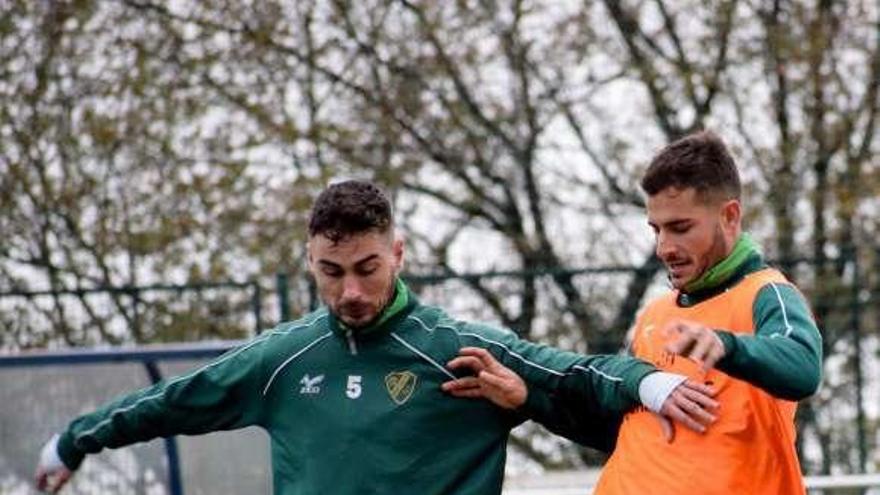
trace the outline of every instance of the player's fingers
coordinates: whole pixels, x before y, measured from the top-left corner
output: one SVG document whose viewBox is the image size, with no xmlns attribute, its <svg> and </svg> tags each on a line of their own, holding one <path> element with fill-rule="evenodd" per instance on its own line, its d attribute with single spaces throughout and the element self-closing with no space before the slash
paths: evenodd
<svg viewBox="0 0 880 495">
<path fill-rule="evenodd" d="M 710 353 L 706 358 L 704 362 L 704 369 L 707 371 L 715 367 L 715 365 L 720 359 L 724 357 L 725 353 L 724 345 L 717 336 L 713 334 L 713 337 L 716 342 L 712 347 Z"/>
<path fill-rule="evenodd" d="M 487 396 L 481 388 L 477 387 L 461 389 L 451 390 L 447 392 L 454 397 L 475 399 L 482 398 L 486 398 Z"/>
<path fill-rule="evenodd" d="M 674 319 L 665 324 L 661 331 L 663 336 L 667 338 L 671 338 L 676 336 L 682 332 L 686 327 L 683 323 L 683 321 L 678 319 Z"/>
<path fill-rule="evenodd" d="M 674 394 L 675 405 L 691 418 L 702 424 L 707 425 L 713 423 L 716 419 L 716 417 L 703 408 L 697 403 L 689 399 L 683 394 Z"/>
<path fill-rule="evenodd" d="M 681 355 L 688 355 L 696 342 L 696 336 L 688 331 L 682 331 L 678 336 L 669 341 L 665 346 L 666 350 L 671 353 Z"/>
<path fill-rule="evenodd" d="M 715 342 L 714 336 L 707 332 L 701 332 L 696 338 L 693 346 L 688 356 L 688 357 L 701 363 L 705 363 Z"/>
<path fill-rule="evenodd" d="M 710 396 L 698 390 L 692 389 L 693 388 L 682 387 L 679 392 L 693 402 L 697 404 L 702 408 L 708 410 L 714 410 L 719 407 L 719 403 Z"/>
<path fill-rule="evenodd" d="M 710 386 L 696 381 L 688 380 L 683 383 L 680 386 L 681 389 L 689 389 L 713 398 L 717 394 L 717 390 Z"/>
<path fill-rule="evenodd" d="M 524 403 L 528 393 L 527 387 L 524 381 L 516 375 L 508 376 L 503 376 L 483 371 L 479 376 L 484 386 L 489 392 L 507 399 L 511 405 L 517 407 Z"/>
<path fill-rule="evenodd" d="M 60 490 L 63 486 L 67 484 L 68 480 L 72 477 L 73 473 L 73 472 L 68 470 L 64 470 L 64 471 L 59 478 L 59 480 L 56 486 L 56 491 Z"/>
<path fill-rule="evenodd" d="M 449 392 L 473 388 L 479 388 L 480 386 L 479 380 L 475 377 L 465 377 L 445 382 L 441 385 L 442 390 Z"/>
<path fill-rule="evenodd" d="M 447 363 L 447 368 L 452 369 L 456 369 L 467 368 L 476 374 L 485 369 L 485 367 L 479 358 L 472 356 L 459 356 L 454 358 Z"/>
<path fill-rule="evenodd" d="M 460 349 L 459 355 L 470 356 L 479 359 L 484 368 L 492 370 L 500 368 L 505 369 L 495 358 L 490 352 L 484 349 L 475 347 L 465 347 Z"/>
<path fill-rule="evenodd" d="M 701 433 L 705 432 L 705 426 L 692 418 L 685 412 L 675 404 L 672 404 L 667 407 L 664 407 L 664 415 L 673 420 L 681 424 L 690 430 Z"/>
<path fill-rule="evenodd" d="M 36 488 L 40 491 L 46 491 L 47 487 L 48 473 L 42 469 L 38 469 L 35 475 L 35 482 Z"/>
<path fill-rule="evenodd" d="M 509 379 L 492 373 L 487 371 L 482 371 L 478 376 L 479 380 L 483 382 L 483 386 L 486 386 L 497 389 L 502 390 L 512 387 Z"/>
<path fill-rule="evenodd" d="M 511 376 L 501 376 L 485 371 L 480 373 L 479 377 L 483 386 L 483 390 L 488 397 L 499 406 L 509 409 L 514 409 L 520 407 L 525 403 L 528 393 L 526 385 L 520 378 L 515 375 Z"/>
<path fill-rule="evenodd" d="M 54 481 L 49 489 L 50 493 L 58 493 L 70 478 L 73 473 L 65 469 L 58 472 L 54 473 Z"/>
</svg>

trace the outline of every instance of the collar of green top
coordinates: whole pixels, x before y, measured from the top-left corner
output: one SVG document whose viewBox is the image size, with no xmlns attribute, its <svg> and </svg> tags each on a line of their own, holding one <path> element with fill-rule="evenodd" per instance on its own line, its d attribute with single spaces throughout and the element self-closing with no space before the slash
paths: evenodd
<svg viewBox="0 0 880 495">
<path fill-rule="evenodd" d="M 766 266 L 759 246 L 748 233 L 743 233 L 738 239 L 731 253 L 722 260 L 711 267 L 699 277 L 686 285 L 679 295 L 679 304 L 683 306 L 690 306 L 722 292 L 739 281 L 746 275 Z"/>
<path fill-rule="evenodd" d="M 390 320 L 395 320 L 409 309 L 415 304 L 416 299 L 407 286 L 399 277 L 395 283 L 395 293 L 391 299 L 391 301 L 374 321 L 363 327 L 355 328 L 350 328 L 330 313 L 331 328 L 341 333 L 353 332 L 359 336 L 376 333 L 381 329 L 385 327 Z"/>
</svg>

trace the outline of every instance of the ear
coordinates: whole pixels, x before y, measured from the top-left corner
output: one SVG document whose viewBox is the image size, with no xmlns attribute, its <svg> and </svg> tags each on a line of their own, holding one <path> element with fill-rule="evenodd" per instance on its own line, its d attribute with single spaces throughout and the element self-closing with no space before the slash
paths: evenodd
<svg viewBox="0 0 880 495">
<path fill-rule="evenodd" d="M 738 235 L 741 226 L 742 214 L 741 204 L 739 200 L 735 199 L 731 199 L 722 204 L 721 211 L 721 219 L 724 230 L 730 234 Z"/>
<path fill-rule="evenodd" d="M 392 245 L 392 253 L 394 261 L 394 269 L 397 274 L 402 270 L 404 264 L 405 246 L 403 239 L 401 237 L 395 236 Z"/>
</svg>

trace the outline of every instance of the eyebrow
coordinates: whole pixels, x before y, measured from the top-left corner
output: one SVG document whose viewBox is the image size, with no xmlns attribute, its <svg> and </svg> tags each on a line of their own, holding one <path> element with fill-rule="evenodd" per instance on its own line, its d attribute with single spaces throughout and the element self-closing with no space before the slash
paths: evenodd
<svg viewBox="0 0 880 495">
<path fill-rule="evenodd" d="M 656 223 L 658 222 L 647 221 L 648 225 L 654 228 L 658 228 L 660 225 L 670 227 L 679 225 L 692 223 L 694 219 L 686 218 L 681 219 L 675 219 L 665 222 Z"/>
<path fill-rule="evenodd" d="M 355 262 L 354 265 L 356 266 L 360 266 L 379 257 L 379 254 L 372 254 L 362 259 Z M 323 259 L 319 259 L 318 263 L 328 267 L 339 268 L 343 267 L 339 264 L 328 260 Z"/>
<path fill-rule="evenodd" d="M 374 253 L 374 254 L 368 256 L 360 260 L 355 263 L 356 266 L 360 266 L 365 264 L 379 257 L 379 255 Z"/>
</svg>

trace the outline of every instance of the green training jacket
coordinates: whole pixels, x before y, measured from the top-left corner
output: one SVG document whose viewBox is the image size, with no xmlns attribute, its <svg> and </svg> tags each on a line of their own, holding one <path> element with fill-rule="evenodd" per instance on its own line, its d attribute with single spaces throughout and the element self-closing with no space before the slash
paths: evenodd
<svg viewBox="0 0 880 495">
<path fill-rule="evenodd" d="M 120 398 L 74 420 L 59 438 L 58 453 L 68 467 L 76 469 L 86 454 L 160 437 L 233 429 L 257 424 L 270 435 L 274 493 L 281 495 L 308 494 L 497 494 L 501 491 L 507 439 L 510 429 L 523 420 L 522 412 L 512 413 L 485 401 L 455 398 L 441 391 L 440 384 L 457 376 L 444 366 L 464 346 L 484 347 L 531 385 L 527 410 L 539 412 L 553 403 L 540 390 L 557 390 L 561 378 L 575 384 L 585 409 L 623 411 L 638 404 L 638 382 L 655 367 L 626 356 L 583 356 L 520 340 L 510 331 L 452 319 L 442 309 L 420 304 L 406 286 L 399 282 L 394 305 L 402 308 L 370 329 L 353 331 L 345 328 L 324 308 L 293 322 L 284 323 L 194 371 Z"/>
<path fill-rule="evenodd" d="M 762 389 L 775 397 L 795 401 L 803 400 L 816 392 L 822 380 L 822 337 L 804 298 L 792 284 L 768 284 L 758 292 L 752 308 L 755 331 L 753 335 L 735 334 L 724 329 L 715 329 L 725 348 L 725 356 L 715 365 L 719 370 Z M 529 401 L 550 401 L 535 410 L 533 416 L 554 432 L 575 441 L 609 453 L 614 449 L 622 415 L 614 413 L 612 409 L 588 409 L 590 403 L 583 402 L 580 390 L 581 384 L 568 377 L 557 383 L 557 387 Z M 677 293 L 677 305 L 691 307 L 713 298 L 739 283 L 747 275 L 768 267 L 759 250 L 749 249 L 743 258 L 730 265 L 727 276 L 697 291 Z M 607 435 L 600 434 L 604 423 Z"/>
</svg>

